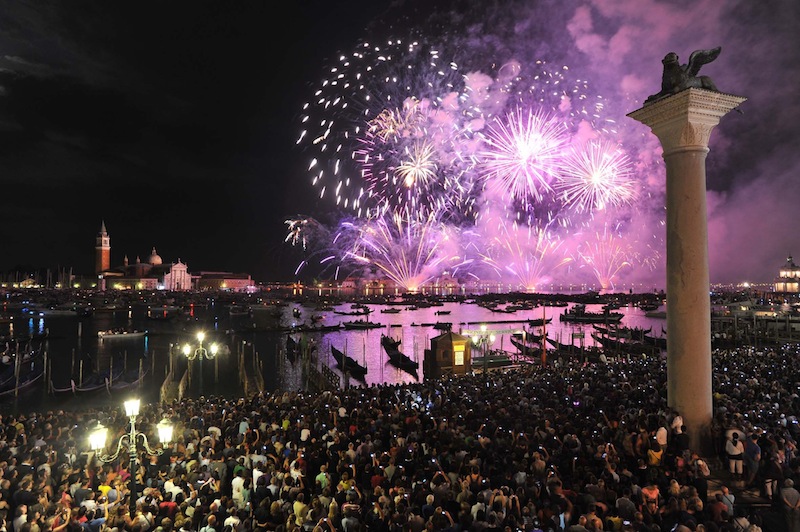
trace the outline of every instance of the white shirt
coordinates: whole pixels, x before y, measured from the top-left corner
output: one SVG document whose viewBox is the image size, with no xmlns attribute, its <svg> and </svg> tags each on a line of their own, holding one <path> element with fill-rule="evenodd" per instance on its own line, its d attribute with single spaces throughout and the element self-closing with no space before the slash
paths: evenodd
<svg viewBox="0 0 800 532">
<path fill-rule="evenodd" d="M 232 498 L 235 500 L 243 500 L 243 495 L 244 477 L 236 475 L 231 481 L 232 493 Z"/>
</svg>

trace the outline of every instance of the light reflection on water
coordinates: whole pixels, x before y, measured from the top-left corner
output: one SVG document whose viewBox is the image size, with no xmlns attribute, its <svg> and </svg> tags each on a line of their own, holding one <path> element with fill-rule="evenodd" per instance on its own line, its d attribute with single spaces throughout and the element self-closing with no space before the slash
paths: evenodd
<svg viewBox="0 0 800 532">
<path fill-rule="evenodd" d="M 203 393 L 234 397 L 242 392 L 236 376 L 236 354 L 242 350 L 250 357 L 254 351 L 259 357 L 267 389 L 299 390 L 304 388 L 301 362 L 291 363 L 284 358 L 286 334 L 270 331 L 225 333 L 229 330 L 244 330 L 253 321 L 248 317 L 230 317 L 227 306 L 213 304 L 186 309 L 183 315 L 167 320 L 147 319 L 147 308 L 135 308 L 130 312 L 95 313 L 92 317 L 79 320 L 73 317 L 38 317 L 16 322 L 16 334 L 50 333 L 43 346 L 51 363 L 54 384 L 61 387 L 75 374 L 82 360 L 86 372 L 96 368 L 107 369 L 113 356 L 116 364 L 127 363 L 129 368 L 138 367 L 140 360 L 149 373 L 142 388 L 110 395 L 104 391 L 75 396 L 69 395 L 49 396 L 45 386 L 26 392 L 15 400 L 11 397 L 0 400 L 0 411 L 82 408 L 121 403 L 124 395 L 136 393 L 145 401 L 157 401 L 159 388 L 168 370 L 170 350 L 178 344 L 193 340 L 197 331 L 206 330 L 208 342 L 217 341 L 229 346 L 230 354 L 203 363 Z M 423 380 L 422 359 L 431 339 L 442 333 L 430 325 L 440 322 L 451 322 L 453 332 L 462 333 L 486 324 L 488 332 L 497 331 L 491 349 L 515 350 L 509 339 L 511 332 L 519 330 L 531 319 L 553 318 L 546 328 L 547 336 L 562 343 L 574 343 L 577 347 L 595 345 L 591 337 L 592 325 L 563 323 L 558 319 L 565 307 L 541 307 L 509 313 L 494 312 L 476 304 L 448 302 L 440 306 L 412 309 L 404 305 L 397 314 L 382 313 L 386 305 L 366 305 L 371 309 L 368 320 L 382 324 L 381 328 L 366 330 L 340 330 L 324 333 L 306 333 L 306 339 L 316 343 L 317 364 L 329 366 L 340 375 L 331 354 L 331 345 L 341 350 L 367 367 L 366 384 L 415 382 L 416 378 L 388 363 L 380 342 L 382 333 L 401 340 L 400 349 L 420 365 L 418 377 Z M 330 311 L 316 311 L 313 307 L 290 303 L 281 309 L 280 326 L 309 324 L 312 316 L 322 316 L 318 322 L 323 325 L 335 325 L 365 317 L 339 314 Z M 625 306 L 615 311 L 624 314 L 622 326 L 652 329 L 653 336 L 661 336 L 666 320 L 649 318 L 637 307 Z M 96 332 L 117 327 L 149 330 L 148 337 L 120 340 L 99 340 Z M 187 362 L 179 353 L 174 361 L 181 373 Z M 349 312 L 353 310 L 349 303 L 334 307 L 338 312 Z M 198 383 L 194 382 L 190 395 L 199 395 Z M 587 305 L 588 311 L 600 311 L 601 305 Z"/>
</svg>

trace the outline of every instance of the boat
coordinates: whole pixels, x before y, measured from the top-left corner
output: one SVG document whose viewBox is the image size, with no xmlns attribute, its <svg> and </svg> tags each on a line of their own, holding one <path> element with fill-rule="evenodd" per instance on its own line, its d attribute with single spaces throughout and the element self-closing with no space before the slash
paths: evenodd
<svg viewBox="0 0 800 532">
<path fill-rule="evenodd" d="M 100 390 L 104 390 L 109 392 L 115 381 L 123 376 L 125 372 L 124 365 L 119 363 L 119 368 L 92 373 L 81 378 L 71 378 L 68 384 L 63 386 L 56 386 L 51 377 L 49 385 L 49 390 L 51 394 L 66 393 L 71 392 L 72 394 L 94 392 Z"/>
<path fill-rule="evenodd" d="M 492 307 L 487 307 L 491 312 L 498 313 L 504 313 L 508 314 L 516 312 L 516 310 L 511 310 L 512 307 L 498 308 L 500 307 L 490 306 Z"/>
<path fill-rule="evenodd" d="M 510 338 L 511 343 L 521 352 L 525 352 L 529 353 L 540 350 L 542 347 L 543 335 L 527 334 L 523 335 L 522 333 L 513 333 Z"/>
<path fill-rule="evenodd" d="M 425 327 L 431 327 L 437 330 L 444 331 L 448 331 L 452 330 L 452 322 L 433 322 L 435 323 L 426 322 L 418 325 Z M 416 324 L 411 323 L 415 326 Z"/>
<path fill-rule="evenodd" d="M 632 328 L 621 326 L 617 326 L 607 327 L 596 324 L 592 324 L 593 328 L 599 333 L 617 339 L 641 339 L 652 331 L 652 327 L 645 329 L 636 327 Z"/>
<path fill-rule="evenodd" d="M 654 310 L 653 311 L 649 311 L 645 312 L 645 316 L 649 318 L 663 319 L 667 319 L 667 315 L 666 311 L 662 311 Z"/>
<path fill-rule="evenodd" d="M 644 335 L 642 339 L 643 342 L 663 350 L 667 350 L 667 339 L 664 337 L 655 337 L 648 335 Z M 713 336 L 712 338 L 712 344 L 713 342 Z"/>
<path fill-rule="evenodd" d="M 383 327 L 383 325 L 378 323 L 372 322 L 365 320 L 354 320 L 356 321 L 344 322 L 341 324 L 345 329 L 350 330 L 372 329 L 379 328 Z"/>
<path fill-rule="evenodd" d="M 341 315 L 354 316 L 367 315 L 371 313 L 371 310 L 367 308 L 360 309 L 351 311 L 340 311 L 334 310 L 333 312 L 336 314 Z"/>
<path fill-rule="evenodd" d="M 4 389 L 10 386 L 12 386 L 17 376 L 17 369 L 18 357 L 22 357 L 19 361 L 20 373 L 29 364 L 33 365 L 37 361 L 43 358 L 43 352 L 41 348 L 38 350 L 27 349 L 21 352 L 19 351 L 12 353 L 4 353 L 0 373 L 0 389 Z"/>
<path fill-rule="evenodd" d="M 610 312 L 595 312 L 587 311 L 585 304 L 577 304 L 560 315 L 560 321 L 579 323 L 616 323 L 622 320 L 624 315 L 620 313 Z"/>
<path fill-rule="evenodd" d="M 101 340 L 122 339 L 141 338 L 147 335 L 149 331 L 117 329 L 110 329 L 103 331 L 98 331 L 97 335 Z"/>
<path fill-rule="evenodd" d="M 390 363 L 396 367 L 416 377 L 419 364 L 410 358 L 399 350 L 400 340 L 396 340 L 386 335 L 381 335 L 381 344 L 387 354 Z"/>
<path fill-rule="evenodd" d="M 540 318 L 538 319 L 528 320 L 528 323 L 529 327 L 540 327 L 548 324 L 552 322 L 552 318 Z"/>
<path fill-rule="evenodd" d="M 633 341 L 622 341 L 595 333 L 592 333 L 592 338 L 608 352 L 613 353 L 623 353 L 636 355 L 657 353 L 659 349 L 655 346 L 643 342 Z"/>
<path fill-rule="evenodd" d="M 32 388 L 43 378 L 45 369 L 43 359 L 32 364 L 25 372 L 21 372 L 19 379 L 14 379 L 7 385 L 0 390 L 0 397 L 12 396 Z"/>
<path fill-rule="evenodd" d="M 356 360 L 348 356 L 343 352 L 331 345 L 331 353 L 339 368 L 344 373 L 349 373 L 352 377 L 364 382 L 368 369 L 364 366 L 360 365 Z"/>
<path fill-rule="evenodd" d="M 598 347 L 585 347 L 573 344 L 565 344 L 548 337 L 546 340 L 555 349 L 546 351 L 546 356 L 548 359 L 553 358 L 558 358 L 564 360 L 584 359 L 590 361 L 596 362 L 600 360 L 600 356 L 602 352 Z"/>
<path fill-rule="evenodd" d="M 77 311 L 73 309 L 59 308 L 53 307 L 51 308 L 43 308 L 33 309 L 29 311 L 29 314 L 44 317 L 78 317 Z"/>
<path fill-rule="evenodd" d="M 381 313 L 391 314 L 395 314 L 399 313 L 403 310 L 402 309 L 395 307 L 391 307 L 389 308 L 383 309 L 382 308 Z"/>
<path fill-rule="evenodd" d="M 656 302 L 642 302 L 638 305 L 641 310 L 642 310 L 646 312 L 649 311 L 654 311 L 658 309 L 661 305 L 660 303 Z"/>
<path fill-rule="evenodd" d="M 231 318 L 240 317 L 245 317 L 250 315 L 250 310 L 247 306 L 233 305 L 229 307 L 229 315 Z"/>
<path fill-rule="evenodd" d="M 452 312 L 449 310 L 438 310 L 434 312 L 437 315 L 448 315 Z"/>
<path fill-rule="evenodd" d="M 147 369 L 140 365 L 140 368 L 125 371 L 121 376 L 111 382 L 110 387 L 111 392 L 117 391 L 128 390 L 139 386 L 143 381 L 147 373 Z"/>
<path fill-rule="evenodd" d="M 328 332 L 337 331 L 342 328 L 340 324 L 330 325 L 319 325 L 314 324 L 310 325 L 302 325 L 288 328 L 289 332 L 300 333 L 298 332 L 319 333 L 324 333 Z"/>
</svg>

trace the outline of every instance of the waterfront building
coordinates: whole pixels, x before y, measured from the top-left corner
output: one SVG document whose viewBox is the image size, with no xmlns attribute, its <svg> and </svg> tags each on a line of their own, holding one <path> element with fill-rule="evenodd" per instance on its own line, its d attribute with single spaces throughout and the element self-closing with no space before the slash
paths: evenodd
<svg viewBox="0 0 800 532">
<path fill-rule="evenodd" d="M 779 271 L 778 277 L 775 279 L 774 286 L 774 292 L 785 294 L 800 294 L 800 267 L 793 262 L 793 256 L 788 256 L 784 265 Z"/>
<path fill-rule="evenodd" d="M 127 256 L 124 257 L 122 266 L 108 269 L 100 273 L 101 289 L 133 290 L 153 290 L 186 291 L 193 289 L 192 278 L 188 271 L 188 267 L 179 258 L 177 262 L 164 264 L 161 258 L 153 247 L 151 254 L 145 263 L 138 256 L 134 263 L 130 264 Z"/>
<path fill-rule="evenodd" d="M 207 272 L 203 271 L 193 275 L 193 279 L 198 290 L 217 290 L 235 292 L 251 292 L 256 291 L 256 286 L 250 275 L 245 273 L 219 272 Z"/>
<path fill-rule="evenodd" d="M 175 262 L 165 263 L 154 247 L 144 262 L 139 257 L 131 264 L 126 254 L 120 266 L 111 267 L 111 252 L 110 237 L 103 221 L 96 242 L 96 262 L 98 286 L 101 290 L 111 289 L 120 290 L 150 290 L 189 291 L 195 289 L 230 289 L 234 291 L 250 290 L 255 285 L 249 274 L 238 274 L 227 272 L 203 272 L 193 275 L 188 270 L 188 266 L 179 259 Z"/>
</svg>

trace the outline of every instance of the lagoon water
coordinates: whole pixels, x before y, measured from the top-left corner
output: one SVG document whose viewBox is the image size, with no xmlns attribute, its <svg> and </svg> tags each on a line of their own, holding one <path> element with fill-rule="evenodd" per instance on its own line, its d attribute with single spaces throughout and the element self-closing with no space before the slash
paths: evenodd
<svg viewBox="0 0 800 532">
<path fill-rule="evenodd" d="M 255 354 L 260 362 L 267 390 L 298 390 L 303 388 L 301 364 L 289 362 L 285 356 L 286 334 L 272 331 L 231 332 L 245 330 L 252 321 L 248 316 L 230 317 L 228 305 L 212 302 L 207 305 L 185 308 L 183 314 L 168 320 L 149 319 L 146 306 L 133 306 L 130 310 L 96 313 L 89 318 L 63 317 L 16 317 L 13 333 L 22 336 L 49 331 L 42 345 L 50 362 L 53 385 L 65 387 L 83 365 L 85 375 L 94 369 L 107 370 L 113 357 L 115 365 L 126 363 L 128 368 L 142 367 L 148 371 L 140 388 L 110 392 L 102 390 L 74 395 L 70 393 L 50 394 L 46 382 L 17 396 L 6 396 L 0 399 L 0 412 L 73 409 L 121 403 L 126 397 L 134 394 L 148 402 L 157 401 L 159 388 L 169 368 L 171 351 L 180 374 L 188 362 L 176 346 L 193 341 L 196 333 L 202 330 L 207 334 L 206 346 L 214 340 L 227 347 L 228 352 L 211 361 L 193 361 L 195 371 L 203 370 L 202 389 L 198 378 L 194 379 L 189 395 L 237 396 L 242 392 L 237 377 L 236 354 L 243 350 L 248 357 Z M 331 345 L 367 366 L 366 384 L 415 382 L 417 378 L 390 365 L 380 343 L 382 333 L 401 340 L 400 349 L 420 364 L 418 378 L 423 379 L 422 362 L 424 351 L 441 332 L 426 324 L 451 322 L 453 331 L 467 335 L 485 323 L 488 331 L 495 331 L 494 349 L 515 350 L 509 339 L 511 333 L 520 329 L 533 319 L 552 318 L 545 331 L 550 338 L 568 344 L 593 346 L 592 325 L 560 322 L 559 317 L 566 307 L 541 307 L 509 313 L 497 313 L 476 304 L 449 302 L 441 306 L 413 309 L 402 305 L 399 313 L 381 313 L 390 306 L 369 304 L 369 321 L 380 323 L 384 327 L 367 330 L 340 330 L 324 333 L 305 333 L 316 344 L 317 364 L 330 366 L 336 374 L 340 374 L 331 356 Z M 336 314 L 332 311 L 318 311 L 297 303 L 290 303 L 281 309 L 280 325 L 287 326 L 309 323 L 312 316 L 321 316 L 320 325 L 333 325 L 365 317 Z M 651 328 L 653 336 L 660 336 L 667 323 L 663 319 L 649 318 L 638 307 L 624 306 L 616 311 L 625 315 L 621 324 L 628 327 Z M 96 332 L 117 327 L 149 331 L 147 337 L 99 340 Z M 352 311 L 350 303 L 333 307 L 337 312 Z M 588 311 L 600 311 L 601 305 L 587 305 Z M 0 335 L 8 334 L 8 330 L 0 330 Z"/>
</svg>

